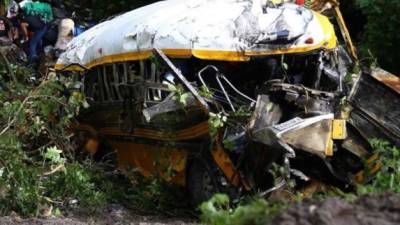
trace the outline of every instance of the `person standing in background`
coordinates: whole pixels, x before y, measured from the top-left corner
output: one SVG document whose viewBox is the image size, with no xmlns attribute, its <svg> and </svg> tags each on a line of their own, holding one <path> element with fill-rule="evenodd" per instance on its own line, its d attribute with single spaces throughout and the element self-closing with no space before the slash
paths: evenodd
<svg viewBox="0 0 400 225">
<path fill-rule="evenodd" d="M 54 45 L 54 49 L 55 49 L 57 53 L 56 56 L 61 52 L 65 50 L 67 45 L 72 39 L 75 26 L 75 24 L 71 17 L 70 13 L 68 13 L 64 6 L 58 1 L 54 0 L 50 3 L 52 3 L 53 11 L 56 24 L 57 22 L 58 28 L 58 34 L 57 39 Z"/>
<path fill-rule="evenodd" d="M 0 45 L 8 45 L 12 44 L 12 40 L 11 25 L 9 21 L 6 17 L 0 15 Z"/>
<path fill-rule="evenodd" d="M 28 63 L 34 66 L 33 64 L 36 64 L 39 58 L 38 55 L 38 48 L 41 47 L 41 43 L 44 35 L 47 29 L 46 27 L 47 27 L 43 20 L 38 16 L 25 16 L 21 21 L 21 27 L 24 35 L 25 41 L 29 41 L 28 58 Z M 33 36 L 29 39 L 29 32 L 33 32 Z"/>
<path fill-rule="evenodd" d="M 12 25 L 11 30 L 12 35 L 12 39 L 14 42 L 20 39 L 20 25 L 19 20 L 17 17 L 17 16 L 21 11 L 19 4 L 22 1 L 20 0 L 14 0 L 9 6 L 7 10 L 7 17 L 10 21 Z"/>
<path fill-rule="evenodd" d="M 20 5 L 23 10 L 24 16 L 40 16 L 42 20 L 46 23 L 47 23 L 51 22 L 54 18 L 52 8 L 50 4 L 48 2 L 36 0 L 34 0 L 30 2 L 24 2 L 26 3 Z"/>
<path fill-rule="evenodd" d="M 48 28 L 48 24 L 53 20 L 53 12 L 50 4 L 46 2 L 36 1 L 26 2 L 21 6 L 23 11 L 23 19 L 21 25 L 23 31 L 25 35 L 25 39 L 29 37 L 28 30 L 33 32 L 33 36 L 30 38 L 29 42 L 28 59 L 28 63 L 34 66 L 37 62 L 39 57 L 38 56 L 38 49 L 42 49 L 42 41 L 45 34 Z"/>
</svg>

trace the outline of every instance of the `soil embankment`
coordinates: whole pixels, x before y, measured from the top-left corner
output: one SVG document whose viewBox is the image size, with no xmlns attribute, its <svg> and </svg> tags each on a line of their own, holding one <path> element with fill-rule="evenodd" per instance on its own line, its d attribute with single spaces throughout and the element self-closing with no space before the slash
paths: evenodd
<svg viewBox="0 0 400 225">
<path fill-rule="evenodd" d="M 320 202 L 307 200 L 296 204 L 280 214 L 270 223 L 274 225 L 371 225 L 396 225 L 400 224 L 400 195 L 388 193 L 384 194 L 364 196 L 359 198 L 353 202 L 349 202 L 343 199 L 335 198 L 328 198 Z M 130 225 L 136 224 L 145 225 L 149 224 L 166 225 L 196 224 L 193 218 L 171 218 L 156 216 L 137 216 L 131 211 L 117 205 L 110 205 L 91 215 L 70 213 L 64 217 L 41 219 L 23 219 L 15 215 L 0 218 L 0 224 L 5 225 L 14 225 L 18 224 L 27 225 L 100 225 L 126 224 Z"/>
<path fill-rule="evenodd" d="M 351 203 L 339 198 L 329 198 L 320 202 L 315 202 L 305 201 L 297 204 L 291 207 L 287 210 L 276 217 L 271 224 L 278 225 L 359 225 L 395 225 L 400 224 L 400 195 L 386 193 L 386 194 L 367 196 L 363 196 Z"/>
</svg>

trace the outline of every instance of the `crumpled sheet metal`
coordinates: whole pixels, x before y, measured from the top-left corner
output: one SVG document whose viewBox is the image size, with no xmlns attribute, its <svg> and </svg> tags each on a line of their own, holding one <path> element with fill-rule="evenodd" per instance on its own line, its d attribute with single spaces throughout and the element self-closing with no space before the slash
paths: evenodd
<svg viewBox="0 0 400 225">
<path fill-rule="evenodd" d="M 379 68 L 374 68 L 369 71 L 365 71 L 360 75 L 352 89 L 348 99 L 349 102 L 353 108 L 350 114 L 349 122 L 356 128 L 365 139 L 377 138 L 387 140 L 396 146 L 400 146 L 400 113 L 399 109 L 400 101 L 400 82 L 399 78 Z"/>
<path fill-rule="evenodd" d="M 269 8 L 263 9 L 259 1 L 245 0 L 170 0 L 159 2 L 131 11 L 99 24 L 75 38 L 70 43 L 65 53 L 61 55 L 57 63 L 56 68 L 72 64 L 78 64 L 92 67 L 104 63 L 133 60 L 148 57 L 151 50 L 157 48 L 163 50 L 168 56 L 177 57 L 189 57 L 193 55 L 203 59 L 213 59 L 238 61 L 247 60 L 249 55 L 266 55 L 291 49 L 297 49 L 301 52 L 326 47 L 327 42 L 332 43 L 332 38 L 336 39 L 333 28 L 327 18 L 305 8 L 292 4 L 284 4 L 276 8 Z M 274 45 L 269 43 L 257 44 L 258 42 L 275 37 L 275 31 L 290 30 L 289 38 L 300 36 L 295 42 L 290 44 Z M 306 40 L 313 38 L 313 43 L 306 44 Z"/>
<path fill-rule="evenodd" d="M 328 114 L 324 115 L 304 119 L 298 117 L 283 123 L 267 127 L 253 131 L 252 136 L 254 140 L 278 148 L 283 143 L 302 150 L 324 157 L 327 155 L 331 155 L 331 134 L 333 114 Z"/>
<path fill-rule="evenodd" d="M 286 122 L 277 124 L 280 112 L 276 105 L 270 102 L 267 96 L 259 96 L 254 114 L 249 124 L 249 129 L 252 139 L 258 142 L 277 148 L 283 148 L 293 152 L 290 146 L 315 154 L 323 158 L 324 156 L 332 154 L 332 142 L 331 138 L 332 122 L 334 118 L 334 114 L 327 114 L 303 119 L 298 117 L 296 117 Z"/>
<path fill-rule="evenodd" d="M 191 107 L 196 106 L 196 99 L 192 96 L 194 95 L 189 95 L 186 100 L 186 104 L 182 104 L 173 99 L 173 95 L 171 95 L 168 97 L 163 101 L 155 105 L 142 110 L 142 112 L 147 122 L 150 122 L 154 117 L 171 112 L 179 110 L 183 110 L 186 107 Z"/>
</svg>

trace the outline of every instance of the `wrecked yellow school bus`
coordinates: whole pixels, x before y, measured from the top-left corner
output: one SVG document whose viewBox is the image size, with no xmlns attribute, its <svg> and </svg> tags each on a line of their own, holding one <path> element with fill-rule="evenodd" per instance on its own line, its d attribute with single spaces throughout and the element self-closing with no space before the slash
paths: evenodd
<svg viewBox="0 0 400 225">
<path fill-rule="evenodd" d="M 58 60 L 56 68 L 60 73 L 75 73 L 82 82 L 81 90 L 90 106 L 81 113 L 75 131 L 85 138 L 85 148 L 95 156 L 106 143 L 116 150 L 119 168 L 136 167 L 145 177 L 157 174 L 167 180 L 187 187 L 196 205 L 218 192 L 224 192 L 234 196 L 251 191 L 258 191 L 265 195 L 284 186 L 287 177 L 295 178 L 302 187 L 313 180 L 342 187 L 365 181 L 379 169 L 377 158 L 368 142 L 373 136 L 388 139 L 399 145 L 399 78 L 383 71 L 361 74 L 353 86 L 345 82 L 349 69 L 357 62 L 356 53 L 342 18 L 336 1 L 316 1 L 312 9 L 289 3 L 278 4 L 274 1 L 229 0 L 203 1 L 169 0 L 155 3 L 121 15 L 97 25 L 73 40 Z M 381 99 L 390 96 L 393 102 L 379 101 L 386 109 L 374 107 L 369 95 Z M 340 31 L 338 36 L 335 32 L 335 27 Z M 387 110 L 386 116 L 379 115 Z"/>
</svg>

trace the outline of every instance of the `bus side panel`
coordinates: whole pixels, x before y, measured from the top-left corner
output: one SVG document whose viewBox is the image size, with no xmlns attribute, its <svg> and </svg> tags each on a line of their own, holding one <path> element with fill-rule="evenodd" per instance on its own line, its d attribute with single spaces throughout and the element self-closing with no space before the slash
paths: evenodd
<svg viewBox="0 0 400 225">
<path fill-rule="evenodd" d="M 185 170 L 187 161 L 188 151 L 184 149 L 179 149 L 172 147 L 166 147 L 154 145 L 124 141 L 110 141 L 111 145 L 116 149 L 119 169 L 126 170 L 130 168 L 137 168 L 141 174 L 147 177 L 154 175 L 159 175 L 164 179 L 180 185 L 185 185 Z"/>
</svg>

